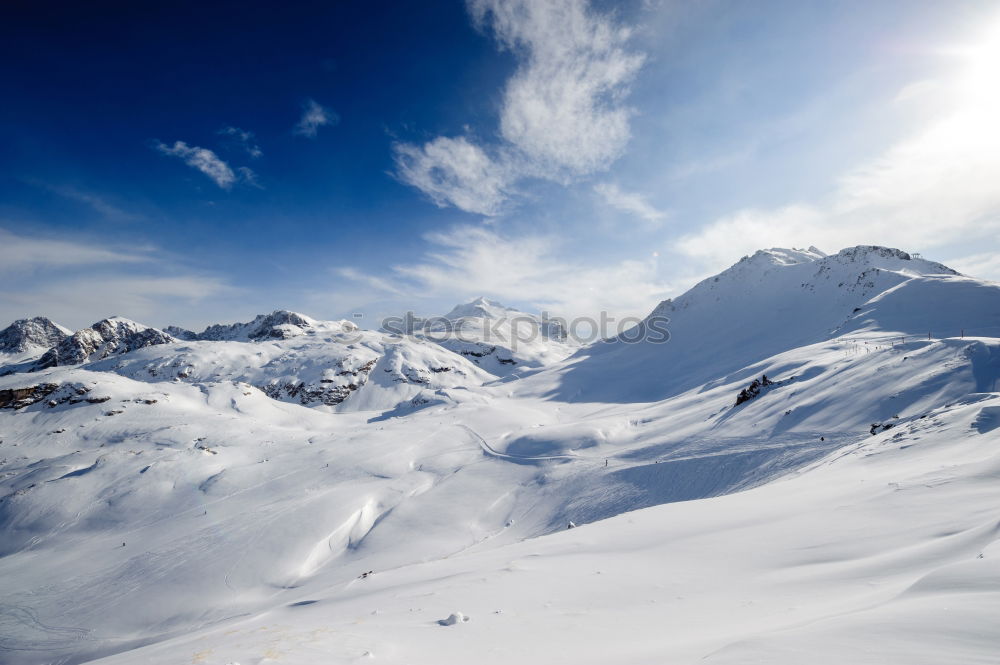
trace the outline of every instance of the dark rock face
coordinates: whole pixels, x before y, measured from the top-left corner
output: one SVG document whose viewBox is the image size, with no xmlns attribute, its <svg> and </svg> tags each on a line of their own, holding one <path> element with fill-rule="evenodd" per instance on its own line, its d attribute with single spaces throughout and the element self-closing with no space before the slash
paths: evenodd
<svg viewBox="0 0 1000 665">
<path fill-rule="evenodd" d="M 285 398 L 297 399 L 304 406 L 320 403 L 327 406 L 335 406 L 346 400 L 360 385 L 353 383 L 349 383 L 345 385 L 329 386 L 310 386 L 303 382 L 297 383 L 274 383 L 260 386 L 260 390 L 269 397 L 279 401 Z"/>
<path fill-rule="evenodd" d="M 0 390 L 0 409 L 18 409 L 26 407 L 43 400 L 57 389 L 60 385 L 51 383 L 45 383 L 29 387 Z"/>
<path fill-rule="evenodd" d="M 480 359 L 487 358 L 493 356 L 500 364 L 507 365 L 514 365 L 518 362 L 511 357 L 509 350 L 482 342 L 474 341 L 467 342 L 459 340 L 441 344 L 446 348 L 452 351 L 468 358 L 478 365 L 481 365 Z"/>
<path fill-rule="evenodd" d="M 872 423 L 870 427 L 870 434 L 874 436 L 875 435 L 883 431 L 885 431 L 894 427 L 894 423 Z"/>
<path fill-rule="evenodd" d="M 763 388 L 775 385 L 772 381 L 768 379 L 766 375 L 762 375 L 761 379 L 755 379 L 748 387 L 741 390 L 737 397 L 735 405 L 738 406 L 759 396 Z"/>
<path fill-rule="evenodd" d="M 77 383 L 58 384 L 54 383 L 43 383 L 33 386 L 0 390 L 0 409 L 21 409 L 46 400 L 48 407 L 53 408 L 62 404 L 69 404 L 73 405 L 82 403 L 93 404 L 105 403 L 112 398 L 105 396 L 90 396 L 91 388 Z"/>
<path fill-rule="evenodd" d="M 828 258 L 842 263 L 851 262 L 870 263 L 876 258 L 896 259 L 903 261 L 922 261 L 925 265 L 934 266 L 936 273 L 958 275 L 958 272 L 942 264 L 921 259 L 899 249 L 881 246 L 869 245 L 861 245 L 847 248 Z"/>
<path fill-rule="evenodd" d="M 179 340 L 188 341 L 193 341 L 198 339 L 198 334 L 192 331 L 176 326 L 167 326 L 162 330 L 166 333 Z"/>
<path fill-rule="evenodd" d="M 89 328 L 82 329 L 50 349 L 37 361 L 32 371 L 58 366 L 79 364 L 129 352 L 152 345 L 172 343 L 176 341 L 173 337 L 159 330 L 146 327 L 126 319 L 114 318 L 101 320 Z"/>
<path fill-rule="evenodd" d="M 280 310 L 266 316 L 258 316 L 253 323 L 255 329 L 248 334 L 249 339 L 284 339 L 298 333 L 290 331 L 283 326 L 293 326 L 301 329 L 305 329 L 311 326 L 311 322 L 303 316 L 289 311 Z"/>
<path fill-rule="evenodd" d="M 36 317 L 28 319 L 19 319 L 0 332 L 0 352 L 22 353 L 33 348 L 44 349 L 53 347 L 57 345 L 69 336 L 64 329 L 45 317 Z"/>
<path fill-rule="evenodd" d="M 304 406 L 320 403 L 327 406 L 336 406 L 344 401 L 368 381 L 370 372 L 376 364 L 378 359 L 374 359 L 361 366 L 356 370 L 345 370 L 338 372 L 336 376 L 344 378 L 335 383 L 333 379 L 321 379 L 319 385 L 302 382 L 275 382 L 263 385 L 257 386 L 262 392 L 272 399 L 281 400 L 287 398 L 294 399 Z"/>
</svg>

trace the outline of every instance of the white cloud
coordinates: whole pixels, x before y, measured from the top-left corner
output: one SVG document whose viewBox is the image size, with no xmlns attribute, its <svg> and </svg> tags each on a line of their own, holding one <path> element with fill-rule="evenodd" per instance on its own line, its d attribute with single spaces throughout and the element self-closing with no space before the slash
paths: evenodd
<svg viewBox="0 0 1000 665">
<path fill-rule="evenodd" d="M 950 108 L 874 158 L 848 171 L 837 181 L 831 193 L 822 201 L 807 203 L 800 202 L 769 210 L 747 209 L 726 216 L 679 240 L 678 247 L 683 253 L 710 261 L 717 267 L 742 254 L 775 244 L 806 246 L 813 244 L 831 250 L 862 243 L 886 244 L 917 251 L 980 240 L 993 241 L 1000 227 L 1000 128 L 1000 97 L 992 83 L 963 91 L 961 87 L 949 86 Z"/>
<path fill-rule="evenodd" d="M 0 327 L 11 320 L 42 314 L 71 327 L 81 327 L 107 316 L 118 314 L 155 325 L 166 325 L 175 315 L 182 323 L 193 316 L 192 306 L 231 294 L 234 290 L 222 278 L 185 268 L 175 257 L 168 257 L 154 248 L 126 249 L 82 240 L 25 235 L 0 228 L 0 271 L 6 287 L 0 294 Z M 220 303 L 214 303 L 213 312 L 218 313 Z"/>
<path fill-rule="evenodd" d="M 714 269 L 723 267 L 732 263 L 740 256 L 752 253 L 758 249 L 776 246 L 804 246 L 815 245 L 828 250 L 851 244 L 851 240 L 842 240 L 843 232 L 826 224 L 823 213 L 814 207 L 803 205 L 790 205 L 782 208 L 769 210 L 745 209 L 719 219 L 696 232 L 682 237 L 676 244 L 677 249 L 688 256 L 702 260 Z M 859 244 L 861 240 L 854 240 L 852 244 Z"/>
<path fill-rule="evenodd" d="M 239 167 L 235 170 L 239 176 L 239 180 L 246 185 L 259 189 L 264 189 L 260 183 L 255 172 L 249 168 L 244 166 L 245 167 Z"/>
<path fill-rule="evenodd" d="M 103 218 L 110 221 L 124 222 L 138 220 L 141 216 L 124 210 L 96 194 L 70 186 L 53 185 L 45 182 L 29 179 L 24 181 L 47 190 L 67 199 L 86 205 Z"/>
<path fill-rule="evenodd" d="M 226 126 L 218 131 L 219 135 L 228 137 L 251 157 L 255 159 L 260 158 L 263 154 L 262 150 L 256 142 L 256 138 L 253 132 L 248 131 L 232 126 Z"/>
<path fill-rule="evenodd" d="M 339 118 L 336 113 L 322 106 L 312 99 L 308 99 L 305 103 L 303 109 L 303 113 L 299 121 L 294 128 L 294 134 L 310 138 L 315 138 L 320 127 L 328 125 L 334 125 L 339 122 Z"/>
<path fill-rule="evenodd" d="M 943 92 L 941 82 L 931 79 L 919 80 L 908 84 L 899 90 L 893 101 L 897 103 L 908 103 L 924 101 L 929 97 L 933 95 L 939 95 Z"/>
<path fill-rule="evenodd" d="M 180 158 L 189 166 L 198 170 L 214 181 L 220 188 L 228 190 L 238 180 L 231 167 L 211 150 L 194 146 L 188 146 L 184 141 L 175 141 L 172 147 L 160 142 L 156 143 L 155 148 L 164 154 Z"/>
<path fill-rule="evenodd" d="M 740 148 L 722 154 L 708 155 L 702 155 L 692 160 L 676 165 L 668 170 L 668 177 L 673 180 L 681 180 L 692 177 L 717 172 L 742 163 L 746 162 L 753 157 L 758 148 L 760 141 L 757 139 Z"/>
<path fill-rule="evenodd" d="M 74 279 L 63 282 L 45 282 L 31 285 L 21 291 L 0 298 L 0 320 L 9 321 L 29 316 L 44 315 L 76 330 L 108 316 L 119 315 L 158 327 L 169 325 L 173 316 L 191 317 L 190 308 L 206 300 L 231 293 L 232 289 L 220 278 L 203 276 L 158 276 L 138 277 L 122 274 L 105 275 L 81 275 Z"/>
<path fill-rule="evenodd" d="M 631 214 L 643 221 L 649 226 L 657 227 L 668 217 L 667 213 L 656 208 L 641 194 L 622 190 L 616 183 L 599 183 L 594 186 L 594 191 L 601 196 L 606 203 L 612 207 Z"/>
<path fill-rule="evenodd" d="M 993 252 L 985 252 L 946 260 L 946 264 L 961 273 L 982 279 L 1000 281 L 1000 254 Z"/>
<path fill-rule="evenodd" d="M 367 274 L 349 266 L 343 268 L 339 268 L 334 271 L 337 275 L 344 278 L 364 285 L 375 292 L 397 296 L 402 296 L 406 294 L 390 280 Z"/>
<path fill-rule="evenodd" d="M 493 160 L 479 147 L 464 138 L 439 137 L 421 146 L 400 143 L 396 147 L 396 157 L 397 173 L 402 180 L 416 187 L 429 196 L 434 203 L 441 207 L 452 205 L 466 211 L 489 216 L 498 213 L 505 198 L 511 179 L 510 175 L 504 167 Z"/>
<path fill-rule="evenodd" d="M 341 271 L 341 276 L 351 279 L 383 293 L 409 300 L 407 307 L 422 299 L 466 299 L 483 295 L 507 302 L 528 302 L 555 315 L 595 315 L 602 310 L 617 316 L 645 316 L 667 293 L 669 286 L 658 281 L 656 259 L 626 260 L 599 265 L 563 258 L 563 244 L 554 237 L 538 235 L 506 236 L 478 226 L 460 226 L 445 232 L 430 234 L 427 238 L 434 247 L 413 263 L 395 266 L 391 278 L 370 278 L 357 270 Z"/>
<path fill-rule="evenodd" d="M 16 234 L 0 228 L 0 274 L 21 273 L 42 269 L 144 262 L 149 260 L 148 255 L 138 252 L 66 240 Z"/>
<path fill-rule="evenodd" d="M 628 85 L 642 64 L 643 57 L 624 51 L 630 33 L 628 29 L 615 25 L 609 17 L 589 11 L 586 2 L 575 0 L 540 2 L 529 0 L 470 0 L 469 9 L 477 24 L 484 26 L 488 20 L 500 44 L 521 57 L 521 65 L 506 85 L 500 123 L 502 136 L 542 168 L 562 170 L 576 174 L 596 172 L 619 156 L 629 138 L 629 110 L 622 103 Z"/>
<path fill-rule="evenodd" d="M 519 67 L 505 86 L 500 115 L 500 144 L 487 148 L 476 146 L 466 138 L 450 139 L 439 137 L 422 146 L 396 144 L 398 172 L 402 180 L 424 191 L 439 205 L 450 204 L 469 212 L 490 215 L 498 213 L 514 182 L 531 177 L 567 183 L 574 178 L 603 170 L 622 154 L 629 138 L 630 109 L 623 102 L 644 57 L 624 50 L 631 33 L 608 16 L 591 11 L 584 0 L 531 1 L 469 0 L 469 11 L 477 25 L 491 29 L 501 47 L 518 55 Z M 471 179 L 447 178 L 447 188 L 425 174 L 437 172 L 451 174 L 456 156 L 441 147 L 471 146 L 477 150 L 478 176 Z M 484 181 L 492 195 L 487 206 L 477 204 Z M 407 167 L 418 155 L 423 168 L 416 170 Z"/>
</svg>

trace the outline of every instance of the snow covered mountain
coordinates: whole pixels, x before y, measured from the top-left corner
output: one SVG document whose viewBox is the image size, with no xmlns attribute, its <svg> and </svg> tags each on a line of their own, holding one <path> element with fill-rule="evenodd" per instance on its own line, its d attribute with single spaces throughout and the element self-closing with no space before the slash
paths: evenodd
<svg viewBox="0 0 1000 665">
<path fill-rule="evenodd" d="M 349 321 L 319 322 L 294 313 L 280 312 L 256 318 L 253 323 L 228 327 L 213 326 L 199 336 L 211 341 L 192 340 L 168 349 L 156 347 L 87 367 L 97 371 L 111 371 L 137 380 L 150 382 L 177 381 L 196 383 L 234 381 L 252 385 L 271 398 L 307 406 L 345 411 L 384 411 L 451 399 L 448 389 L 476 387 L 493 378 L 464 358 L 429 342 L 414 338 L 361 330 Z"/>
<path fill-rule="evenodd" d="M 455 321 L 465 318 L 500 319 L 515 317 L 524 313 L 483 297 L 479 297 L 471 302 L 457 305 L 448 313 L 444 315 L 444 318 Z"/>
<path fill-rule="evenodd" d="M 893 663 L 990 662 L 1000 647 L 994 616 L 1000 601 L 1000 488 L 1000 288 L 896 250 L 863 246 L 828 256 L 814 249 L 761 251 L 655 310 L 670 318 L 668 341 L 618 339 L 586 347 L 565 359 L 526 352 L 516 377 L 438 342 L 430 335 L 392 335 L 282 311 L 196 334 L 169 327 L 162 343 L 141 344 L 150 329 L 134 324 L 84 329 L 59 357 L 83 359 L 0 376 L 0 658 L 5 665 L 40 663 L 351 663 L 375 658 L 384 663 L 643 662 Z M 471 321 L 473 341 L 512 310 L 477 300 L 450 313 L 447 320 Z M 554 329 L 538 344 L 567 346 Z"/>
<path fill-rule="evenodd" d="M 465 357 L 495 376 L 506 376 L 521 370 L 546 366 L 565 359 L 579 346 L 567 333 L 561 322 L 519 311 L 481 297 L 471 302 L 459 305 L 439 319 L 428 320 L 420 329 L 420 336 L 435 341 L 446 348 Z"/>
<path fill-rule="evenodd" d="M 162 331 L 143 325 L 122 317 L 111 317 L 100 321 L 67 337 L 51 348 L 34 364 L 32 371 L 63 365 L 77 365 L 131 352 L 149 346 L 174 343 L 176 340 Z"/>
<path fill-rule="evenodd" d="M 859 246 L 828 256 L 812 247 L 808 250 L 771 249 L 758 251 L 716 276 L 704 280 L 678 298 L 661 302 L 647 319 L 646 327 L 657 321 L 669 330 L 669 342 L 649 341 L 639 327 L 608 343 L 595 344 L 582 350 L 565 366 L 551 370 L 560 377 L 539 377 L 538 387 L 562 399 L 605 401 L 656 401 L 721 377 L 784 351 L 828 340 L 885 338 L 885 344 L 903 340 L 981 335 L 1000 336 L 1000 285 L 963 277 L 950 268 L 886 247 Z"/>
<path fill-rule="evenodd" d="M 276 310 L 270 314 L 257 316 L 254 320 L 248 323 L 224 324 L 211 325 L 201 333 L 196 333 L 174 326 L 169 326 L 164 330 L 182 340 L 225 341 L 254 341 L 266 339 L 286 339 L 303 334 L 314 327 L 316 322 L 308 317 L 297 313 L 284 310 Z M 345 326 L 354 325 L 344 321 Z"/>
<path fill-rule="evenodd" d="M 17 354 L 40 349 L 44 350 L 56 345 L 71 334 L 69 330 L 53 322 L 45 317 L 36 317 L 28 319 L 19 319 L 6 328 L 0 331 L 0 353 L 11 354 Z"/>
<path fill-rule="evenodd" d="M 494 378 L 460 355 L 453 354 L 433 343 L 415 338 L 361 330 L 349 321 L 321 322 L 293 312 L 279 310 L 246 323 L 211 325 L 202 334 L 168 326 L 173 335 L 118 317 L 106 319 L 63 339 L 33 362 L 5 365 L 4 373 L 37 372 L 54 367 L 78 365 L 92 371 L 113 372 L 147 382 L 182 381 L 195 383 L 228 381 L 249 384 L 271 398 L 312 407 L 381 412 L 455 399 L 445 391 L 453 388 L 478 386 Z"/>
</svg>

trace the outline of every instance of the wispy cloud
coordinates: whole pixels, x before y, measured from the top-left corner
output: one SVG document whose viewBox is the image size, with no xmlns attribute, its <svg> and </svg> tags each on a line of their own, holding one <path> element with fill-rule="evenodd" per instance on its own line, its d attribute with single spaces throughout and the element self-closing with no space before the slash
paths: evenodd
<svg viewBox="0 0 1000 665">
<path fill-rule="evenodd" d="M 960 272 L 977 278 L 1000 281 L 1000 254 L 993 252 L 985 252 L 946 260 L 947 265 Z"/>
<path fill-rule="evenodd" d="M 246 185 L 259 189 L 265 189 L 260 183 L 256 173 L 248 167 L 242 166 L 236 169 L 236 173 L 238 174 L 240 181 Z"/>
<path fill-rule="evenodd" d="M 948 85 L 937 83 L 938 90 L 947 90 L 948 105 L 936 117 L 878 155 L 842 174 L 826 198 L 815 202 L 795 202 L 773 209 L 744 209 L 725 216 L 680 239 L 677 247 L 685 254 L 706 260 L 716 267 L 756 248 L 774 245 L 820 246 L 828 251 L 859 242 L 898 245 L 919 251 L 979 239 L 993 239 L 1000 228 L 1000 136 L 996 118 L 1000 116 L 1000 99 L 992 78 L 983 77 L 981 81 L 962 81 Z M 912 95 L 913 86 L 903 88 L 903 96 Z"/>
<path fill-rule="evenodd" d="M 61 239 L 19 234 L 0 228 L 0 274 L 23 273 L 44 269 L 145 262 L 149 260 L 148 254 L 131 250 L 121 249 L 111 246 L 90 244 Z"/>
<path fill-rule="evenodd" d="M 225 136 L 247 153 L 250 157 L 255 159 L 260 158 L 263 154 L 262 150 L 256 142 L 256 138 L 253 132 L 245 130 L 232 126 L 226 126 L 218 131 L 219 135 Z"/>
<path fill-rule="evenodd" d="M 468 9 L 476 25 L 492 32 L 501 48 L 513 52 L 519 59 L 518 69 L 505 85 L 500 113 L 499 142 L 483 147 L 466 138 L 439 137 L 422 145 L 395 144 L 398 177 L 427 194 L 439 206 L 451 205 L 475 214 L 496 215 L 519 179 L 541 178 L 563 183 L 605 169 L 622 154 L 630 136 L 629 121 L 632 112 L 624 103 L 630 84 L 643 62 L 643 56 L 625 50 L 631 32 L 606 15 L 593 12 L 585 0 L 553 0 L 545 3 L 528 0 L 469 0 Z M 455 164 L 473 155 L 477 171 L 474 178 L 455 173 Z M 490 194 L 486 206 L 479 201 L 484 190 Z"/>
<path fill-rule="evenodd" d="M 83 204 L 91 209 L 104 219 L 111 221 L 125 222 L 139 219 L 140 215 L 129 212 L 111 203 L 101 196 L 72 186 L 66 186 L 52 185 L 45 182 L 26 180 L 31 184 L 41 187 L 58 195 L 68 200 Z"/>
<path fill-rule="evenodd" d="M 301 117 L 294 129 L 294 134 L 310 138 L 315 138 L 320 127 L 331 125 L 336 125 L 339 121 L 339 117 L 336 113 L 329 109 L 324 107 L 312 99 L 307 99 L 303 107 L 303 112 Z"/>
<path fill-rule="evenodd" d="M 571 174 L 588 173 L 601 169 L 620 155 L 629 137 L 629 109 L 622 104 L 627 87 L 643 62 L 643 57 L 626 51 L 624 46 L 630 36 L 630 29 L 615 24 L 609 16 L 592 13 L 584 0 L 560 0 L 551 2 L 486 0 L 471 0 L 468 9 L 479 26 L 490 25 L 499 43 L 521 57 L 521 65 L 506 86 L 501 116 L 501 134 L 540 167 L 557 169 Z"/>
<path fill-rule="evenodd" d="M 635 216 L 651 227 L 658 227 L 668 217 L 667 213 L 654 207 L 644 196 L 638 193 L 622 190 L 616 183 L 598 183 L 594 188 L 595 192 L 600 195 L 605 202 L 612 207 Z"/>
<path fill-rule="evenodd" d="M 423 299 L 459 299 L 485 295 L 509 302 L 529 302 L 538 308 L 563 315 L 593 315 L 602 310 L 617 316 L 644 316 L 667 292 L 669 286 L 659 281 L 655 256 L 644 260 L 626 260 L 595 265 L 564 258 L 565 248 L 557 237 L 542 235 L 505 235 L 477 226 L 464 225 L 426 236 L 432 247 L 414 262 L 395 266 L 389 276 L 375 278 L 354 269 L 342 269 L 339 274 L 374 290 L 373 298 L 379 293 L 407 300 L 408 307 Z"/>
<path fill-rule="evenodd" d="M 185 141 L 177 141 L 170 147 L 162 142 L 156 142 L 155 148 L 164 154 L 180 158 L 189 166 L 198 170 L 211 179 L 221 188 L 227 190 L 237 181 L 237 177 L 231 167 L 210 149 L 190 146 Z"/>
<path fill-rule="evenodd" d="M 374 291 L 383 295 L 404 296 L 405 292 L 391 281 L 391 280 L 368 274 L 354 268 L 348 267 L 335 269 L 334 273 L 341 277 L 366 286 Z"/>
<path fill-rule="evenodd" d="M 179 320 L 192 319 L 192 305 L 232 294 L 234 290 L 223 278 L 185 267 L 174 257 L 170 257 L 152 247 L 124 247 L 84 239 L 31 235 L 0 228 L 0 271 L 6 287 L 0 294 L 0 327 L 14 319 L 43 314 L 72 327 L 81 327 L 106 316 L 117 314 L 160 326 L 170 322 L 165 318 L 176 316 Z"/>
<path fill-rule="evenodd" d="M 420 189 L 438 206 L 444 207 L 450 204 L 466 211 L 489 216 L 499 212 L 511 182 L 513 174 L 489 157 L 483 149 L 464 138 L 439 137 L 421 146 L 398 144 L 396 150 L 397 173 L 402 180 Z"/>
<path fill-rule="evenodd" d="M 186 323 L 198 314 L 192 308 L 218 298 L 232 294 L 235 290 L 219 277 L 202 275 L 156 276 L 137 277 L 119 273 L 106 274 L 82 274 L 72 280 L 62 282 L 48 281 L 27 285 L 23 290 L 0 297 L 0 321 L 9 322 L 16 319 L 39 315 L 49 316 L 54 320 L 73 329 L 78 329 L 108 316 L 119 315 L 161 328 L 172 323 Z M 38 311 L 39 303 L 44 303 L 44 311 Z"/>
</svg>

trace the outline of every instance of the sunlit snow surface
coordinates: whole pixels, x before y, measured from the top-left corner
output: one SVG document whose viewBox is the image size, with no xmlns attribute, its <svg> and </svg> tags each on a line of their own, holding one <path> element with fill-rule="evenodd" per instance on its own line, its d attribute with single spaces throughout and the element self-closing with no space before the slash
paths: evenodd
<svg viewBox="0 0 1000 665">
<path fill-rule="evenodd" d="M 982 330 L 1000 321 L 1000 288 L 972 280 L 880 255 L 824 260 L 820 253 L 774 253 L 745 261 L 731 287 L 697 287 L 671 304 L 677 333 L 667 345 L 602 344 L 535 371 L 498 378 L 438 344 L 372 333 L 349 350 L 332 322 L 290 339 L 259 341 L 186 341 L 149 347 L 92 363 L 0 376 L 0 390 L 47 384 L 61 386 L 33 405 L 0 411 L 0 662 L 7 663 L 334 663 L 989 663 L 1000 649 L 1000 396 L 991 392 L 1000 373 L 1000 340 Z M 259 387 L 276 378 L 317 383 L 355 365 L 375 360 L 370 380 L 335 406 L 267 396 Z M 823 265 L 836 284 L 878 267 L 875 284 L 856 294 L 813 279 Z M 778 383 L 750 402 L 734 407 L 737 392 L 762 373 Z M 934 323 L 980 333 L 926 336 Z M 783 299 L 761 291 L 761 285 L 786 290 Z"/>
</svg>

